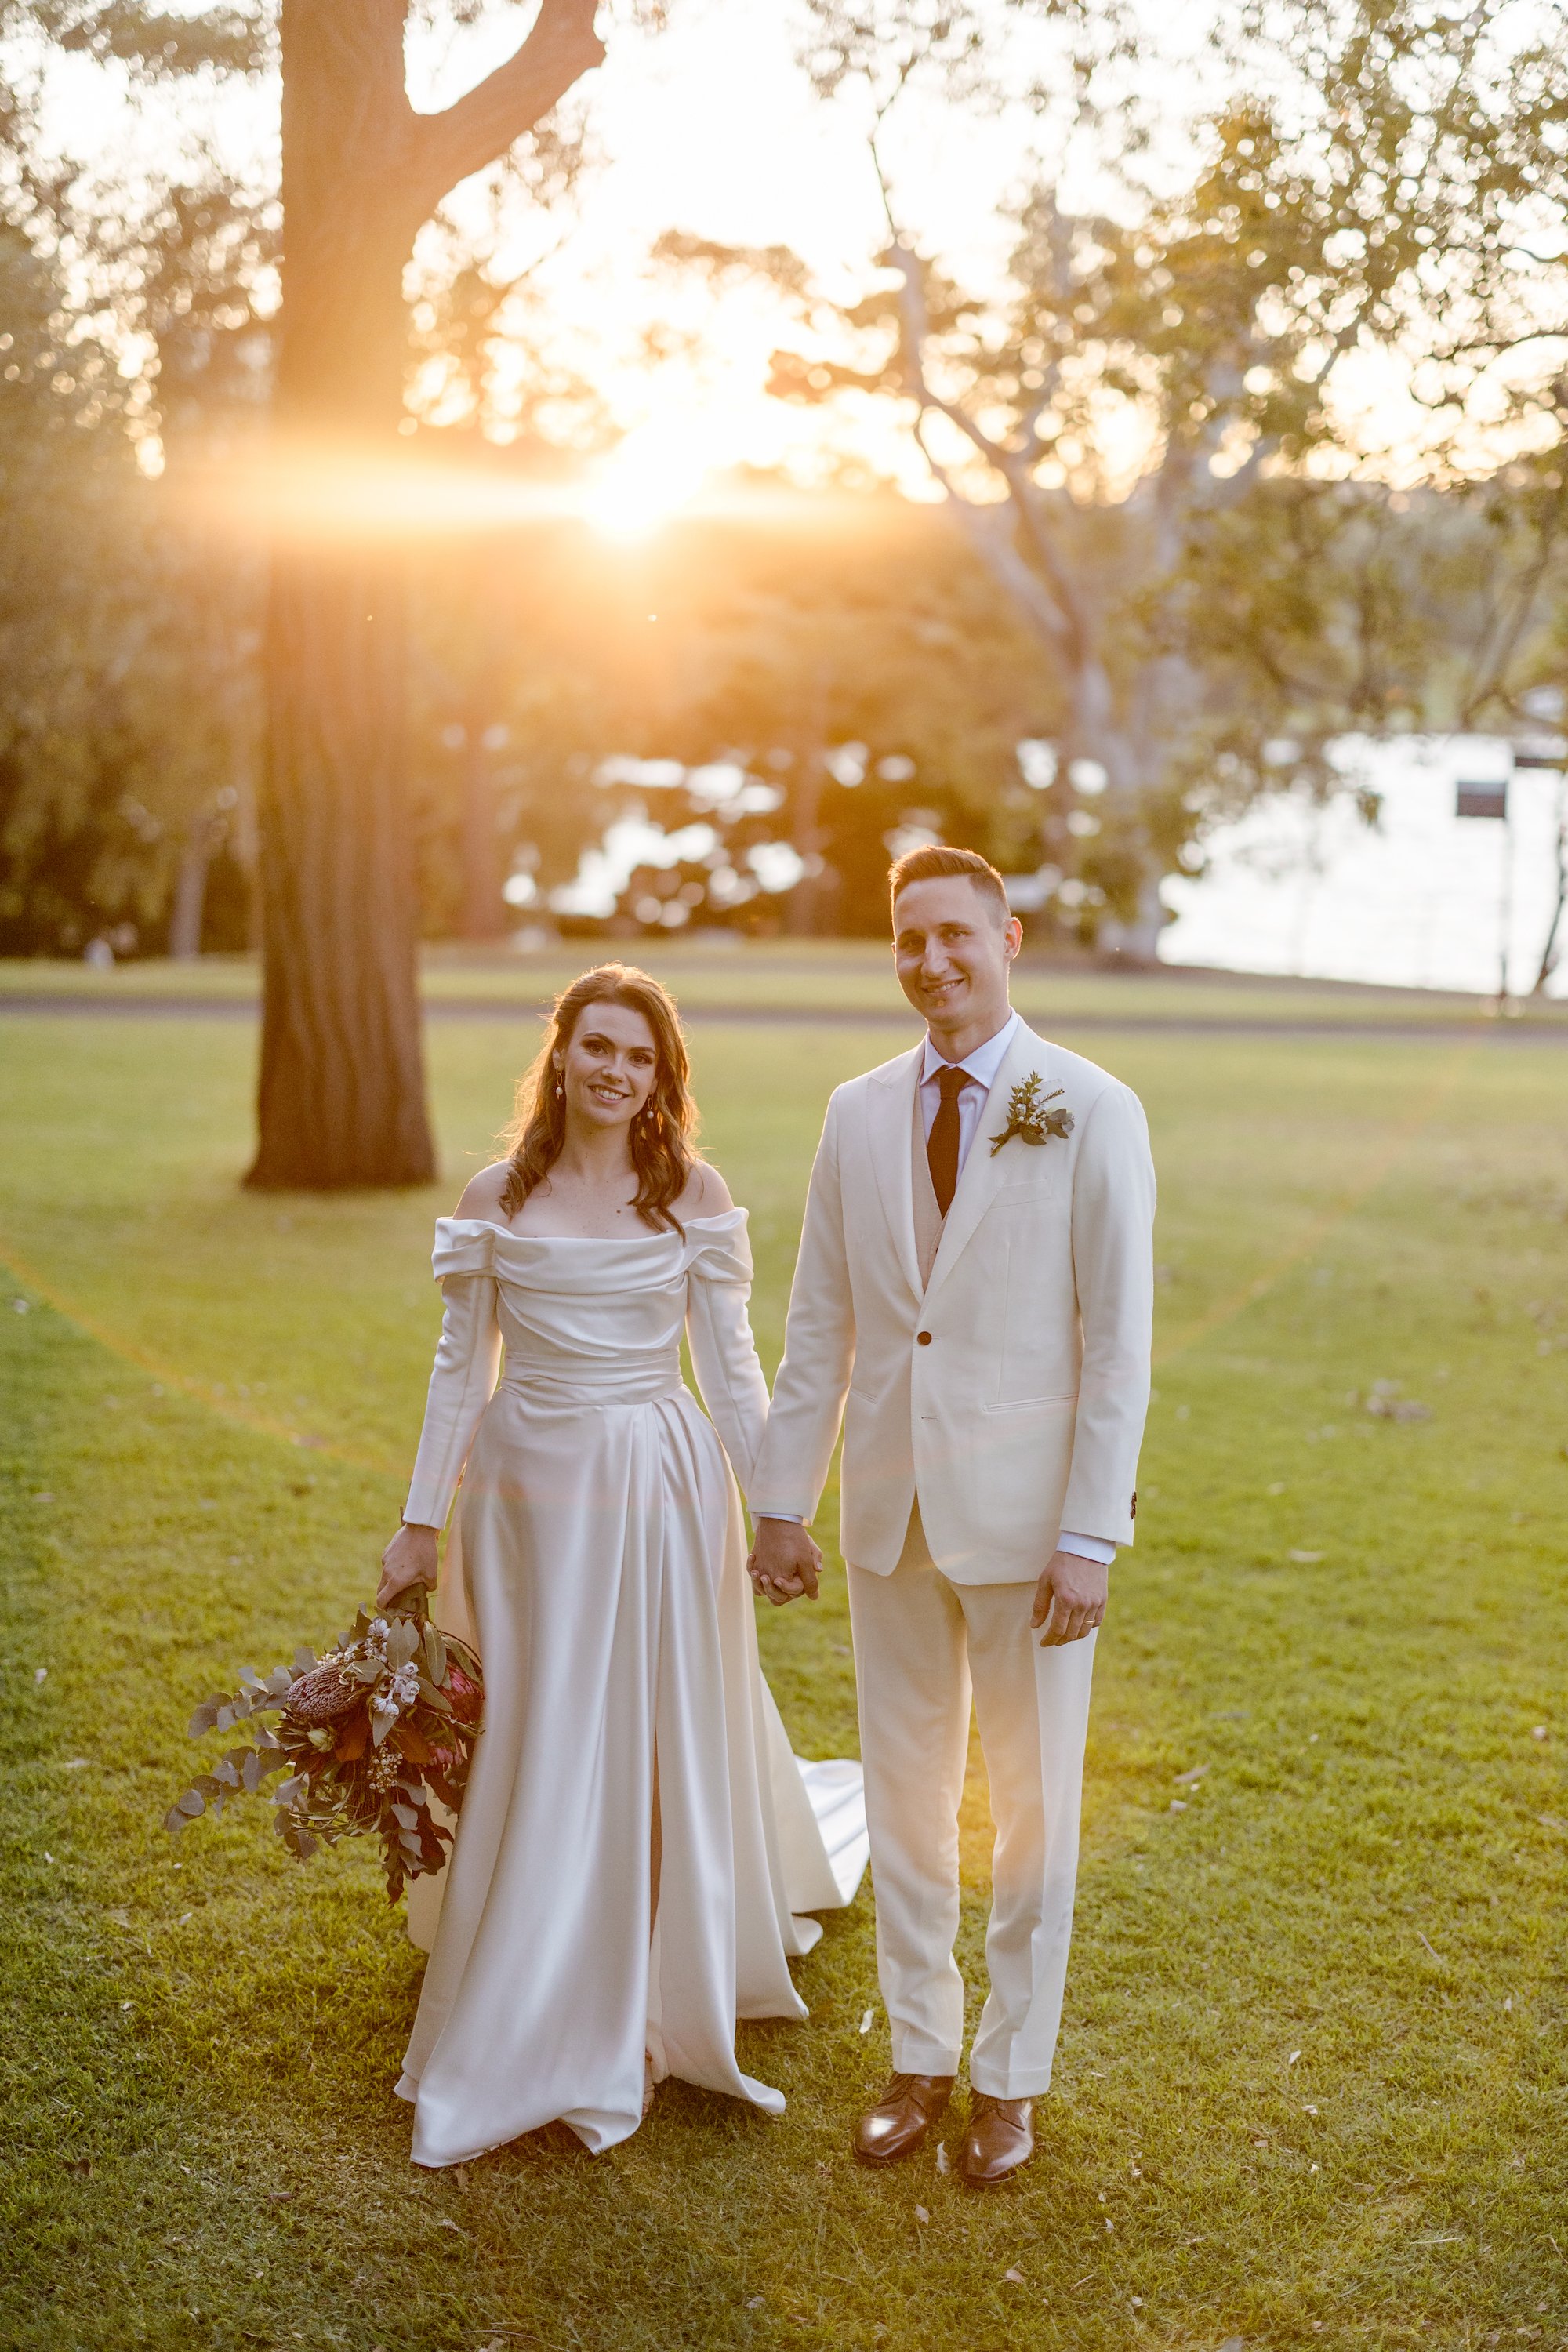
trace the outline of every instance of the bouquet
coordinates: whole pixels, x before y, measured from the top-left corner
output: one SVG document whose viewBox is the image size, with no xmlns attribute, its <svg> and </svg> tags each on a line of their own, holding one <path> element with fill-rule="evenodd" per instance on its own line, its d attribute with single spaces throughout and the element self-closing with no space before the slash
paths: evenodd
<svg viewBox="0 0 1568 2352">
<path fill-rule="evenodd" d="M 450 1830 L 432 1814 L 432 1797 L 454 1815 L 459 1809 L 483 1713 L 482 1673 L 473 1652 L 433 1624 L 422 1586 L 401 1594 L 385 1615 L 359 1612 L 353 1630 L 320 1658 L 304 1646 L 296 1651 L 293 1668 L 279 1666 L 265 1678 L 247 1668 L 236 1693 L 207 1698 L 196 1709 L 188 1728 L 193 1738 L 245 1726 L 248 1738 L 195 1780 L 165 1817 L 164 1828 L 175 1833 L 205 1812 L 218 1813 L 231 1796 L 258 1793 L 279 1769 L 289 1776 L 270 1791 L 277 1831 L 289 1853 L 301 1860 L 345 1837 L 379 1836 L 390 1901 L 395 1901 L 407 1880 L 442 1868 L 452 1840 Z"/>
</svg>

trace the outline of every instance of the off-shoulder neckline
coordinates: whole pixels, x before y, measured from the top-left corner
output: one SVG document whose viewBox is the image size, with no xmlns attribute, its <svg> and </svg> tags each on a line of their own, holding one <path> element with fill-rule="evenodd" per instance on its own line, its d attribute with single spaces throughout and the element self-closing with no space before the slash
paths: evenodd
<svg viewBox="0 0 1568 2352">
<path fill-rule="evenodd" d="M 437 1227 L 464 1229 L 479 1233 L 493 1233 L 507 1240 L 538 1244 L 549 1242 L 587 1243 L 599 1244 L 642 1244 L 663 1240 L 681 1241 L 683 1234 L 672 1228 L 601 1235 L 558 1234 L 520 1230 L 485 1218 L 438 1217 Z M 748 1219 L 748 1211 L 738 1204 L 726 1211 L 701 1217 L 688 1217 L 681 1221 L 686 1234 L 697 1226 L 721 1226 Z"/>
</svg>

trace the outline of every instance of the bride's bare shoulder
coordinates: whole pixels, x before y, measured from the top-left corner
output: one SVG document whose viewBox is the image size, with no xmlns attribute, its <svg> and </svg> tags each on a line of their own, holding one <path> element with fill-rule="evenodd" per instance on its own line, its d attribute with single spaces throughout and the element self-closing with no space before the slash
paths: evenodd
<svg viewBox="0 0 1568 2352">
<path fill-rule="evenodd" d="M 684 1189 L 675 1205 L 676 1214 L 681 1217 L 714 1216 L 732 1209 L 734 1204 L 727 1184 L 718 1171 L 706 1161 L 696 1161 L 692 1165 Z"/>
<path fill-rule="evenodd" d="M 506 1222 L 501 1207 L 501 1199 L 510 1171 L 510 1161 L 500 1161 L 487 1167 L 471 1179 L 460 1197 L 455 1213 L 459 1218 L 501 1223 Z"/>
</svg>

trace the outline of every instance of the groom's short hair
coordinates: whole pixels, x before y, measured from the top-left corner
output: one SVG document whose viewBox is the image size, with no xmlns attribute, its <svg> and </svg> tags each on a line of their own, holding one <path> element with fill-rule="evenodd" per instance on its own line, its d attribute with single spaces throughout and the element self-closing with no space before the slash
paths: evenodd
<svg viewBox="0 0 1568 2352">
<path fill-rule="evenodd" d="M 934 878 L 964 878 L 996 902 L 1005 919 L 1012 914 L 1004 879 L 999 871 L 977 852 L 942 845 L 926 845 L 910 850 L 897 859 L 889 870 L 890 903 L 895 906 L 900 891 L 913 883 Z"/>
</svg>

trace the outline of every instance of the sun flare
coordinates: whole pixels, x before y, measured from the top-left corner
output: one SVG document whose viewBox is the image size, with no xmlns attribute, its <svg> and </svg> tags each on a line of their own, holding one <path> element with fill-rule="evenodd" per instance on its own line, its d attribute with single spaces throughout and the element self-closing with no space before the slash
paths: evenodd
<svg viewBox="0 0 1568 2352">
<path fill-rule="evenodd" d="M 694 502 L 710 477 L 710 462 L 690 426 L 662 423 L 635 429 L 597 468 L 584 488 L 582 502 L 583 516 L 596 531 L 612 539 L 632 540 L 647 537 Z"/>
</svg>

